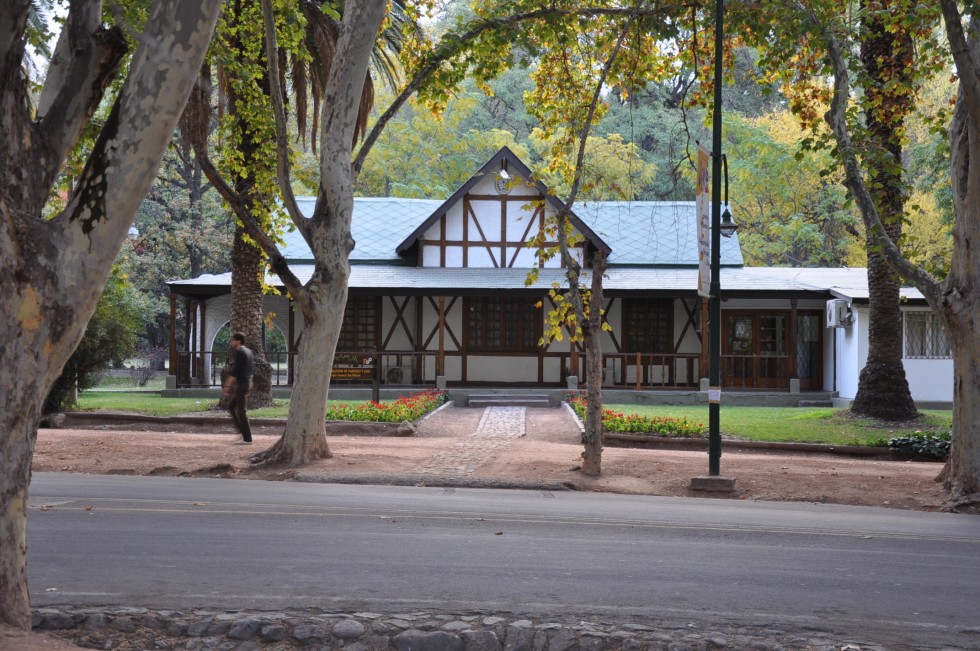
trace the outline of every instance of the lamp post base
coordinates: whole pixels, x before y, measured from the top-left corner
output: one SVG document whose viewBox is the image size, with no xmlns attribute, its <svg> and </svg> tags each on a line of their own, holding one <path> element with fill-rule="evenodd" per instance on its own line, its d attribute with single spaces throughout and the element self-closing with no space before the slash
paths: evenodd
<svg viewBox="0 0 980 651">
<path fill-rule="evenodd" d="M 709 492 L 730 493 L 735 491 L 735 478 L 731 477 L 713 476 L 698 476 L 691 479 L 690 490 Z"/>
</svg>

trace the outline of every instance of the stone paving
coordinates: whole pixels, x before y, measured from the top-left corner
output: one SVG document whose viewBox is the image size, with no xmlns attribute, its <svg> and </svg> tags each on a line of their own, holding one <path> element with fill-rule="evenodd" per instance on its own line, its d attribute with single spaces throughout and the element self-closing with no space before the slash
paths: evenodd
<svg viewBox="0 0 980 651">
<path fill-rule="evenodd" d="M 654 621 L 637 617 L 548 617 L 480 612 L 448 612 L 418 611 L 383 613 L 357 611 L 348 613 L 301 611 L 272 612 L 195 610 L 189 611 L 150 610 L 143 608 L 45 608 L 34 611 L 34 630 L 49 632 L 86 647 L 116 651 L 149 650 L 290 651 L 296 649 L 367 651 L 699 651 L 732 650 L 769 651 L 908 651 L 930 650 L 959 651 L 967 647 L 914 644 L 882 645 L 866 641 L 866 635 L 851 637 L 813 631 L 795 632 L 777 624 L 746 626 L 678 621 Z"/>
<path fill-rule="evenodd" d="M 443 452 L 431 458 L 412 472 L 422 475 L 431 475 L 450 478 L 461 478 L 471 474 L 496 451 L 509 445 L 516 439 L 525 436 L 526 428 L 526 409 L 522 407 L 486 407 L 476 431 L 459 440 Z"/>
</svg>

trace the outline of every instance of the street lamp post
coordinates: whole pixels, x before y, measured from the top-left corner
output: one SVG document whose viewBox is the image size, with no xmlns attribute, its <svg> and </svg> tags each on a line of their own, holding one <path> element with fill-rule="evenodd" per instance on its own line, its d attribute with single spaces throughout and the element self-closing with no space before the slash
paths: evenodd
<svg viewBox="0 0 980 651">
<path fill-rule="evenodd" d="M 722 104 L 723 10 L 723 0 L 716 0 L 712 143 L 711 254 L 710 264 L 711 272 L 709 308 L 709 355 L 710 359 L 709 382 L 709 476 L 720 476 L 721 439 L 720 434 L 720 371 L 721 337 L 720 266 L 720 251 L 722 148 Z"/>
<path fill-rule="evenodd" d="M 734 489 L 734 478 L 720 477 L 721 440 L 720 427 L 721 373 L 721 335 L 722 329 L 720 287 L 720 245 L 722 235 L 730 238 L 735 228 L 726 206 L 724 224 L 722 220 L 721 190 L 722 186 L 722 110 L 723 0 L 716 0 L 713 113 L 712 133 L 711 208 L 710 277 L 709 318 L 708 328 L 709 344 L 709 472 L 707 477 L 697 477 L 692 480 L 691 487 L 697 490 L 730 491 Z"/>
</svg>

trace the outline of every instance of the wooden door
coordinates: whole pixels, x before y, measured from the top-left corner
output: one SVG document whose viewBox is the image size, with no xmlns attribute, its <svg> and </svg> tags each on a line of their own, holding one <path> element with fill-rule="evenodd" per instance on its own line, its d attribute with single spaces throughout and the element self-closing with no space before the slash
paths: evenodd
<svg viewBox="0 0 980 651">
<path fill-rule="evenodd" d="M 785 312 L 768 312 L 726 311 L 723 316 L 722 359 L 722 386 L 737 388 L 788 388 L 789 384 L 789 314 Z"/>
</svg>

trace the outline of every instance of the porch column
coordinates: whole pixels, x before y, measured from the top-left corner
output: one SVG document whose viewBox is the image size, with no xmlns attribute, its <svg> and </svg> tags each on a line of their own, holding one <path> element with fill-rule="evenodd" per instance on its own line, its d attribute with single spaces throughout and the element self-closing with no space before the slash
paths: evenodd
<svg viewBox="0 0 980 651">
<path fill-rule="evenodd" d="M 417 354 L 415 357 L 415 370 L 416 376 L 422 384 L 425 382 L 425 363 L 423 333 L 423 297 L 419 295 L 415 297 L 415 336 L 414 349 Z"/>
<path fill-rule="evenodd" d="M 194 371 L 194 361 L 193 328 L 194 313 L 193 312 L 193 301 L 188 297 L 185 302 L 185 345 L 188 354 L 186 368 L 186 373 L 185 382 L 189 383 Z"/>
<path fill-rule="evenodd" d="M 207 368 L 209 377 L 211 374 L 211 365 L 207 362 L 209 353 L 205 350 L 204 346 L 206 341 L 206 303 L 202 300 L 199 304 L 200 315 L 199 318 L 199 347 L 201 351 L 200 360 L 200 370 L 199 375 L 203 382 L 205 368 Z"/>
<path fill-rule="evenodd" d="M 288 307 L 287 324 L 287 383 L 292 387 L 294 380 L 295 339 L 295 306 L 293 301 L 291 295 L 287 294 Z"/>
<path fill-rule="evenodd" d="M 168 374 L 176 377 L 178 374 L 178 356 L 176 338 L 176 295 L 172 292 L 169 297 L 170 303 L 169 336 L 169 363 Z"/>
<path fill-rule="evenodd" d="M 438 301 L 439 309 L 438 338 L 437 372 L 437 376 L 445 376 L 445 370 L 444 366 L 445 360 L 445 296 L 440 296 Z"/>
<path fill-rule="evenodd" d="M 791 299 L 791 309 L 788 330 L 788 375 L 790 379 L 798 379 L 796 359 L 797 352 L 796 339 L 796 335 L 798 328 L 798 299 Z"/>
</svg>

